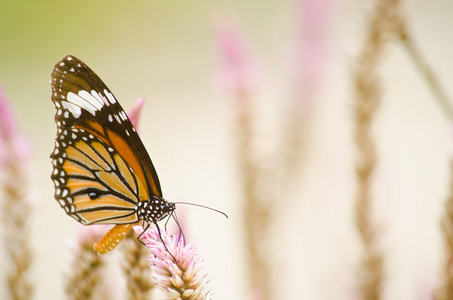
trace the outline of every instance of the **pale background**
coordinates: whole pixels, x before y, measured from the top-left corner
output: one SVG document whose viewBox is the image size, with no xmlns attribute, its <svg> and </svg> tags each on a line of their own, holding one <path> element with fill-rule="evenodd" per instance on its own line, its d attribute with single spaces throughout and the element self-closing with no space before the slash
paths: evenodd
<svg viewBox="0 0 453 300">
<path fill-rule="evenodd" d="M 153 160 L 160 178 L 165 197 L 172 201 L 187 201 L 215 207 L 229 214 L 229 221 L 214 213 L 193 207 L 178 208 L 187 223 L 187 234 L 205 260 L 205 267 L 215 299 L 247 299 L 244 277 L 236 167 L 234 158 L 232 120 L 233 104 L 215 82 L 218 65 L 213 25 L 216 14 L 226 9 L 234 11 L 261 65 L 264 84 L 261 95 L 269 107 L 287 92 L 287 80 L 291 63 L 288 53 L 295 30 L 295 1 L 203 1 L 199 0 L 133 1 L 1 1 L 0 6 L 0 82 L 11 101 L 24 132 L 34 144 L 34 162 L 30 167 L 36 179 L 31 189 L 36 203 L 32 236 L 36 258 L 32 273 L 37 299 L 63 299 L 63 277 L 70 272 L 71 250 L 68 246 L 76 233 L 76 222 L 65 214 L 53 198 L 53 186 L 49 178 L 51 167 L 49 158 L 56 130 L 53 118 L 55 112 L 50 100 L 50 73 L 55 63 L 67 54 L 73 54 L 89 65 L 107 84 L 127 111 L 138 97 L 146 98 L 140 126 L 142 138 Z M 365 3 L 358 1 L 333 1 L 328 74 L 313 115 L 310 140 L 299 203 L 293 201 L 291 211 L 280 218 L 279 252 L 274 257 L 285 271 L 273 283 L 282 299 L 354 299 L 354 285 L 360 249 L 353 221 L 354 178 L 352 132 L 352 97 L 349 71 L 362 34 Z M 383 224 L 382 245 L 387 256 L 385 299 L 429 299 L 429 291 L 438 283 L 442 258 L 442 244 L 439 228 L 439 220 L 448 189 L 448 160 L 451 154 L 449 123 L 401 46 L 388 48 L 388 55 L 381 69 L 385 94 L 375 125 L 380 159 L 374 187 L 378 221 Z M 453 96 L 453 2 L 446 0 L 406 0 L 406 13 L 416 40 L 449 94 Z M 264 109 L 261 116 L 272 118 L 272 111 Z M 276 202 L 286 205 L 285 198 L 276 198 Z"/>
</svg>

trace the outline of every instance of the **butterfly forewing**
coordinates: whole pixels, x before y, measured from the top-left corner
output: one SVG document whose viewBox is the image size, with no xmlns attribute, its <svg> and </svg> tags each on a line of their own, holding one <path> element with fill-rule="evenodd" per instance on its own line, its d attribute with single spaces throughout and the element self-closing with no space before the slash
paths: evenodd
<svg viewBox="0 0 453 300">
<path fill-rule="evenodd" d="M 67 56 L 57 63 L 52 73 L 52 100 L 57 110 L 55 118 L 58 128 L 59 137 L 67 130 L 74 128 L 82 129 L 94 136 L 105 145 L 113 149 L 122 157 L 127 165 L 131 167 L 147 190 L 150 195 L 140 194 L 139 198 L 143 201 L 154 195 L 159 197 L 163 196 L 157 175 L 150 158 L 139 137 L 124 111 L 108 88 L 94 72 L 80 60 L 72 56 Z"/>
</svg>

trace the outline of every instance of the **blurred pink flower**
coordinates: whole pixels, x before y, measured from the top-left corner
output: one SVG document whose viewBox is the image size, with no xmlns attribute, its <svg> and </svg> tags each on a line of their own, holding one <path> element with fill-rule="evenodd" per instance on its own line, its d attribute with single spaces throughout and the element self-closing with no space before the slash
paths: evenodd
<svg viewBox="0 0 453 300">
<path fill-rule="evenodd" d="M 31 156 L 31 147 L 30 143 L 20 132 L 17 119 L 7 101 L 6 96 L 1 87 L 0 88 L 0 164 L 5 164 L 10 165 L 19 161 L 28 161 Z"/>
<path fill-rule="evenodd" d="M 68 240 L 68 245 L 72 250 L 76 252 L 82 249 L 87 248 L 92 251 L 92 245 L 96 242 L 100 240 L 106 232 L 110 229 L 111 225 L 97 225 L 87 226 L 76 223 L 76 238 Z"/>
<path fill-rule="evenodd" d="M 101 275 L 104 269 L 104 258 L 96 253 L 92 248 L 93 243 L 99 240 L 105 230 L 105 225 L 93 226 L 88 226 L 78 225 L 77 230 L 77 241 L 71 240 L 68 245 L 72 250 L 72 257 L 73 261 L 70 267 L 70 272 L 67 274 L 64 288 L 66 293 L 67 299 L 99 299 L 112 289 L 103 289 L 103 281 Z M 116 285 L 115 276 L 109 275 L 109 285 Z"/>
<path fill-rule="evenodd" d="M 149 249 L 150 253 L 148 260 L 154 275 L 154 279 L 156 284 L 166 295 L 170 299 L 179 299 L 190 300 L 209 299 L 211 293 L 206 290 L 206 285 L 202 284 L 206 276 L 201 274 L 202 269 L 202 258 L 195 252 L 196 248 L 190 244 L 185 245 L 183 240 L 169 234 L 166 230 L 162 232 L 162 241 L 160 237 L 156 226 L 152 225 L 142 236 L 141 238 Z M 140 235 L 143 230 L 141 226 L 133 226 L 136 233 Z M 164 241 L 165 245 L 161 242 Z"/>
<path fill-rule="evenodd" d="M 138 124 L 140 116 L 145 100 L 143 97 L 140 97 L 135 103 L 134 105 L 128 114 L 128 116 L 132 124 L 138 132 Z"/>
<path fill-rule="evenodd" d="M 334 10 L 335 2 L 331 0 L 298 0 L 296 10 L 296 31 L 293 40 L 295 44 L 291 65 L 295 89 L 299 90 L 298 93 L 302 93 L 309 96 L 320 88 L 328 60 L 329 38 L 329 32 L 331 32 L 332 11 Z"/>
<path fill-rule="evenodd" d="M 216 34 L 218 46 L 218 52 L 220 60 L 219 79 L 220 85 L 226 90 L 234 94 L 240 94 L 252 91 L 258 80 L 258 70 L 256 62 L 254 58 L 251 54 L 246 41 L 234 17 L 230 15 L 222 15 L 215 20 Z"/>
<path fill-rule="evenodd" d="M 10 299 L 28 299 L 32 298 L 33 288 L 28 275 L 34 256 L 30 242 L 30 225 L 29 221 L 33 210 L 33 206 L 28 195 L 29 191 L 32 168 L 30 164 L 31 154 L 32 150 L 30 142 L 20 132 L 18 122 L 12 110 L 8 105 L 6 97 L 0 87 L 0 173 L 1 207 L 0 221 L 5 229 L 2 233 L 2 247 L 5 248 L 5 254 L 6 270 L 3 275 L 8 283 L 6 287 Z"/>
</svg>

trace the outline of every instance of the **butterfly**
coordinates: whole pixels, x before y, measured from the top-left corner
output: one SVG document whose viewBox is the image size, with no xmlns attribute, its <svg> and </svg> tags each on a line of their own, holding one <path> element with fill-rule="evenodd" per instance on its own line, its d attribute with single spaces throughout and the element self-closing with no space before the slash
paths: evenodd
<svg viewBox="0 0 453 300">
<path fill-rule="evenodd" d="M 172 215 L 175 210 L 175 203 L 166 201 L 163 197 L 159 180 L 151 160 L 140 138 L 125 112 L 105 83 L 85 63 L 73 56 L 68 55 L 55 65 L 51 75 L 51 98 L 56 110 L 55 120 L 57 127 L 57 133 L 54 150 L 50 156 L 53 166 L 51 178 L 55 188 L 55 198 L 68 215 L 84 225 L 97 224 L 111 224 L 116 225 L 99 241 L 93 247 L 99 254 L 103 254 L 115 248 L 135 224 L 141 221 L 150 225 Z"/>
</svg>

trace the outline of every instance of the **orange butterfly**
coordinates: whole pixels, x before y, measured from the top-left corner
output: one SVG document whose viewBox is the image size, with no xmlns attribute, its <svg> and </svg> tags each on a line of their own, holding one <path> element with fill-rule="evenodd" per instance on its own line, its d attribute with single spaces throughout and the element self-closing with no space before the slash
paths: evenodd
<svg viewBox="0 0 453 300">
<path fill-rule="evenodd" d="M 66 213 L 84 225 L 97 224 L 116 224 L 94 247 L 99 254 L 103 254 L 115 248 L 130 230 L 135 223 L 143 221 L 148 224 L 155 223 L 174 213 L 176 203 L 168 202 L 163 198 L 158 177 L 150 158 L 136 131 L 122 108 L 108 88 L 90 68 L 74 56 L 67 56 L 55 65 L 51 76 L 52 100 L 56 109 L 55 121 L 57 125 L 57 134 L 54 151 L 51 155 L 53 170 L 51 177 L 55 186 L 55 197 Z"/>
</svg>

